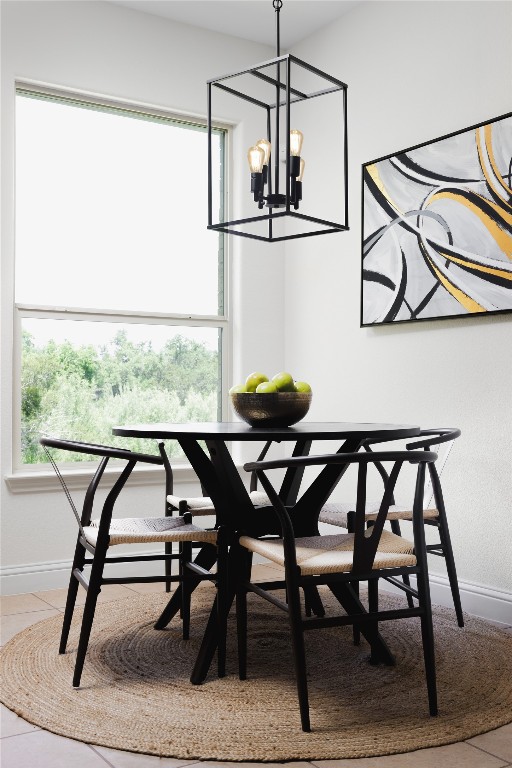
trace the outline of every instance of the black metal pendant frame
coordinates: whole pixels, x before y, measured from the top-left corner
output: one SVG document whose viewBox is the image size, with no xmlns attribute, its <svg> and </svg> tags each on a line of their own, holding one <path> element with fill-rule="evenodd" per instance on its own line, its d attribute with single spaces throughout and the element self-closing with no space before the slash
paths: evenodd
<svg viewBox="0 0 512 768">
<path fill-rule="evenodd" d="M 339 80 L 290 54 L 284 54 L 245 70 L 209 80 L 207 84 L 208 100 L 208 229 L 267 242 L 276 242 L 348 230 L 348 152 L 347 129 L 347 85 Z M 274 175 L 269 171 L 268 192 L 270 196 L 280 194 L 283 200 L 283 210 L 269 208 L 267 212 L 254 216 L 213 223 L 213 204 L 212 137 L 213 133 L 212 118 L 212 103 L 213 89 L 217 89 L 257 106 L 266 112 L 267 138 L 271 143 L 271 117 L 274 116 L 278 140 L 272 154 L 275 159 Z M 343 124 L 343 177 L 336 181 L 338 187 L 343 183 L 344 215 L 342 222 L 336 222 L 301 213 L 294 209 L 293 184 L 289 184 L 290 174 L 290 124 L 291 105 L 330 94 L 340 92 L 342 98 Z M 276 88 L 276 100 L 270 103 L 230 86 L 226 81 L 249 74 Z M 326 81 L 326 88 L 307 93 L 292 86 L 294 67 L 302 68 L 313 75 Z M 283 106 L 285 110 L 286 162 L 286 174 L 284 193 L 279 189 L 279 164 L 280 160 L 279 131 L 280 110 Z M 311 222 L 311 228 L 294 234 L 275 234 L 274 223 L 286 217 Z M 265 235 L 241 230 L 244 225 L 253 225 L 266 221 Z M 272 77 L 262 71 L 270 67 L 276 67 L 277 77 Z M 285 83 L 281 82 L 281 67 L 286 68 Z"/>
</svg>

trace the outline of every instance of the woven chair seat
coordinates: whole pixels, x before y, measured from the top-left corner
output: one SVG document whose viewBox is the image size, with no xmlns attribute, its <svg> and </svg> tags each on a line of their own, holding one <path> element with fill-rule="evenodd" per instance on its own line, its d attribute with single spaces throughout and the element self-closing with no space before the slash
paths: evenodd
<svg viewBox="0 0 512 768">
<path fill-rule="evenodd" d="M 176 510 L 180 510 L 180 504 L 186 502 L 186 511 L 190 511 L 193 516 L 199 516 L 214 515 L 216 511 L 209 496 L 191 497 L 183 497 L 172 495 L 168 495 L 167 500 Z M 252 491 L 249 495 L 254 506 L 262 506 L 270 504 L 269 498 L 264 492 L 258 491 Z"/>
<path fill-rule="evenodd" d="M 195 516 L 200 516 L 215 515 L 215 509 L 209 496 L 191 497 L 182 497 L 170 494 L 166 497 L 168 503 L 172 505 L 176 510 L 180 510 L 180 505 L 184 502 L 186 503 L 186 507 L 185 511 L 190 511 Z"/>
<path fill-rule="evenodd" d="M 127 544 L 153 542 L 170 542 L 189 541 L 215 544 L 217 539 L 217 532 L 213 530 L 205 530 L 197 527 L 192 524 L 185 524 L 182 517 L 166 517 L 162 518 L 136 518 L 112 519 L 109 531 L 109 545 Z M 90 526 L 83 527 L 86 539 L 92 546 L 96 547 L 99 530 L 99 519 L 91 521 Z"/>
<path fill-rule="evenodd" d="M 339 503 L 326 503 L 320 512 L 319 522 L 326 523 L 340 527 L 347 528 L 348 513 L 356 508 L 353 504 L 341 502 Z M 406 506 L 392 505 L 389 509 L 387 520 L 412 520 L 412 510 Z M 366 508 L 365 519 L 368 521 L 375 520 L 379 509 L 379 502 L 366 502 Z M 425 519 L 436 519 L 439 515 L 438 510 L 434 508 L 424 510 L 423 515 Z"/>
<path fill-rule="evenodd" d="M 317 575 L 331 573 L 350 572 L 352 567 L 354 540 L 354 533 L 295 538 L 297 562 L 302 575 Z M 373 566 L 374 569 L 416 565 L 416 558 L 413 553 L 413 544 L 405 539 L 383 529 Z M 250 551 L 263 556 L 279 565 L 284 566 L 284 551 L 282 539 L 258 539 L 243 535 L 240 539 L 240 544 Z"/>
<path fill-rule="evenodd" d="M 252 491 L 249 495 L 254 506 L 266 506 L 271 504 L 270 500 L 267 494 L 261 491 Z"/>
</svg>

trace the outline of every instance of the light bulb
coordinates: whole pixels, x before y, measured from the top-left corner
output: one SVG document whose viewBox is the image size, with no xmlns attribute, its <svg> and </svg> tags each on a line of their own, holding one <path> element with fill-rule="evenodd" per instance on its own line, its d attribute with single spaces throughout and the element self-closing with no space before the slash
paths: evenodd
<svg viewBox="0 0 512 768">
<path fill-rule="evenodd" d="M 264 164 L 265 154 L 264 150 L 256 145 L 249 148 L 248 153 L 248 160 L 251 173 L 261 173 Z"/>
<path fill-rule="evenodd" d="M 268 165 L 270 157 L 271 151 L 271 143 L 266 139 L 259 139 L 255 145 L 259 147 L 264 151 L 264 165 Z"/>
<path fill-rule="evenodd" d="M 290 130 L 290 152 L 291 156 L 299 157 L 301 153 L 302 146 L 303 140 L 303 135 L 301 131 L 297 130 Z"/>
<path fill-rule="evenodd" d="M 305 167 L 305 162 L 301 157 L 300 164 L 300 170 L 299 174 L 297 178 L 297 181 L 302 182 L 303 180 L 304 171 Z"/>
</svg>

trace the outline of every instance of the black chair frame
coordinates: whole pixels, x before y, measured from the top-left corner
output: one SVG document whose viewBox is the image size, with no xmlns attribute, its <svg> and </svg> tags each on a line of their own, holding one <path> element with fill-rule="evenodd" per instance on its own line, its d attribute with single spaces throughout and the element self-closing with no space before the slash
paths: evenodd
<svg viewBox="0 0 512 768">
<path fill-rule="evenodd" d="M 427 689 L 430 715 L 437 715 L 437 698 L 433 631 L 423 513 L 423 496 L 426 466 L 434 462 L 438 454 L 424 450 L 362 453 L 356 453 L 300 457 L 273 461 L 249 463 L 244 466 L 247 471 L 256 473 L 262 486 L 270 498 L 281 526 L 285 561 L 285 580 L 254 584 L 250 580 L 252 554 L 241 547 L 240 571 L 237 575 L 237 621 L 239 664 L 239 677 L 245 680 L 247 675 L 247 592 L 251 591 L 286 612 L 289 618 L 302 728 L 305 732 L 311 730 L 309 711 L 305 653 L 303 632 L 312 629 L 365 623 L 370 628 L 370 636 L 377 633 L 379 621 L 416 617 L 420 618 Z M 324 466 L 328 464 L 340 464 L 340 473 L 346 464 L 359 464 L 357 499 L 354 521 L 354 549 L 352 570 L 348 572 L 302 576 L 297 563 L 293 525 L 286 508 L 264 472 L 270 469 L 297 466 Z M 418 464 L 413 507 L 413 525 L 416 565 L 375 569 L 372 568 L 380 538 L 393 497 L 396 481 L 404 463 Z M 354 611 L 347 615 L 310 618 L 302 618 L 299 588 L 313 585 L 342 585 L 351 593 Z M 417 581 L 417 590 L 413 590 L 418 600 L 417 606 L 384 611 L 378 609 L 378 578 L 400 577 L 414 575 Z M 393 461 L 393 467 L 388 477 L 379 511 L 369 536 L 365 522 L 367 466 L 381 461 Z M 354 582 L 368 582 L 369 611 L 366 611 L 353 587 Z M 286 589 L 286 603 L 271 593 L 278 589 Z M 407 592 L 412 589 L 398 580 L 396 586 Z M 369 661 L 377 663 L 371 656 Z"/>
<path fill-rule="evenodd" d="M 436 528 L 439 534 L 440 542 L 426 545 L 427 553 L 445 558 L 447 572 L 453 600 L 458 626 L 463 627 L 464 621 L 456 570 L 443 495 L 439 474 L 435 463 L 429 463 L 428 468 L 436 508 L 439 514 L 437 518 L 424 518 L 424 524 Z M 421 430 L 419 435 L 421 439 L 405 445 L 407 450 L 419 450 L 432 451 L 438 445 L 455 440 L 462 432 L 456 428 L 440 428 L 436 429 Z M 385 485 L 389 478 L 388 472 L 381 462 L 375 462 L 375 466 Z M 369 439 L 362 445 L 367 452 L 373 452 L 372 445 L 383 443 L 382 439 L 376 440 Z M 389 520 L 392 532 L 401 536 L 401 529 L 399 519 Z M 350 511 L 347 516 L 347 528 L 350 533 L 354 531 L 354 511 Z M 413 607 L 413 593 L 408 591 L 407 596 L 409 606 Z M 410 587 L 409 578 L 405 576 L 405 584 Z M 396 580 L 390 577 L 388 581 L 396 585 Z M 368 528 L 373 524 L 369 520 Z M 396 503 L 393 498 L 392 504 Z M 357 642 L 357 632 L 355 638 Z"/>
<path fill-rule="evenodd" d="M 137 463 L 165 466 L 163 456 L 138 453 L 125 449 L 61 439 L 43 437 L 40 441 L 55 471 L 75 516 L 79 529 L 71 571 L 59 648 L 60 655 L 65 653 L 74 611 L 79 584 L 87 591 L 72 685 L 79 688 L 98 597 L 103 585 L 136 583 L 179 582 L 182 586 L 181 611 L 183 639 L 188 639 L 190 628 L 190 600 L 192 590 L 187 588 L 191 579 L 209 580 L 216 584 L 218 593 L 219 647 L 218 652 L 218 677 L 225 676 L 225 658 L 227 613 L 225 605 L 225 592 L 227 584 L 227 543 L 225 529 L 221 526 L 217 533 L 217 573 L 212 573 L 192 563 L 192 541 L 181 541 L 178 553 L 126 556 L 107 556 L 109 545 L 109 531 L 115 503 Z M 49 449 L 50 448 L 96 456 L 101 459 L 87 488 L 80 515 L 75 505 L 65 481 Z M 101 511 L 96 547 L 85 538 L 84 527 L 91 523 L 96 492 L 110 459 L 121 459 L 127 462 L 107 496 Z M 166 575 L 111 577 L 103 576 L 104 566 L 108 564 L 161 561 L 167 563 L 176 559 L 179 564 L 178 576 Z M 92 565 L 89 579 L 84 573 L 84 566 Z M 190 512 L 183 515 L 185 525 L 191 522 Z M 166 453 L 161 444 L 160 451 Z"/>
</svg>

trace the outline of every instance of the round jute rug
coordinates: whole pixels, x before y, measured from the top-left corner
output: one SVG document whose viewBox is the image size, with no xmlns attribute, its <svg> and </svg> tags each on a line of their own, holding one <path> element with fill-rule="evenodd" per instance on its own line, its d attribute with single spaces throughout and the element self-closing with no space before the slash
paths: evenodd
<svg viewBox="0 0 512 768">
<path fill-rule="evenodd" d="M 369 666 L 367 643 L 354 647 L 350 628 L 325 629 L 306 633 L 312 733 L 301 732 L 286 615 L 260 599 L 250 595 L 248 680 L 238 681 L 234 619 L 230 618 L 228 677 L 218 680 L 214 664 L 204 685 L 192 686 L 188 680 L 212 601 L 212 585 L 202 585 L 194 595 L 191 641 L 181 641 L 179 621 L 175 619 L 166 631 L 154 631 L 153 624 L 167 600 L 164 594 L 142 595 L 98 606 L 80 691 L 71 687 L 79 621 L 76 615 L 66 656 L 57 654 L 61 617 L 49 618 L 19 633 L 5 646 L 2 656 L 2 701 L 23 718 L 47 730 L 82 741 L 118 749 L 170 757 L 243 761 L 277 761 L 351 758 L 403 752 L 461 741 L 512 721 L 512 636 L 470 616 L 464 629 L 458 628 L 452 610 L 435 608 L 436 655 L 440 716 L 429 717 L 418 619 L 385 622 L 380 629 L 396 656 L 396 667 Z M 335 602 L 326 590 L 321 593 L 328 612 L 334 612 Z M 382 604 L 391 607 L 403 602 L 400 597 L 382 597 Z"/>
</svg>

